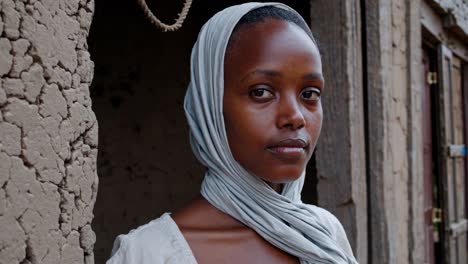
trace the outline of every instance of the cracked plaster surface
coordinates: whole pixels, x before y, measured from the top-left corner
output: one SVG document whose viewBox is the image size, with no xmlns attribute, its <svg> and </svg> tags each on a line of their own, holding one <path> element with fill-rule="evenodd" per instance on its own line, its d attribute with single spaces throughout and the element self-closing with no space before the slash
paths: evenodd
<svg viewBox="0 0 468 264">
<path fill-rule="evenodd" d="M 96 171 L 97 145 L 97 122 L 91 107 L 89 88 L 93 75 L 93 63 L 88 52 L 86 38 L 90 28 L 94 7 L 94 0 L 1 0 L 0 5 L 0 191 L 0 263 L 94 263 L 93 248 L 96 238 L 91 226 L 98 181 Z"/>
</svg>

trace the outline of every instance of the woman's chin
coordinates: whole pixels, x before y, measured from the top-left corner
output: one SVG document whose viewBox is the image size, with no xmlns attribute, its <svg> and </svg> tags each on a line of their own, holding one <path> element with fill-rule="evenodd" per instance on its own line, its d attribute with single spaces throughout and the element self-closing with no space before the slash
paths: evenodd
<svg viewBox="0 0 468 264">
<path fill-rule="evenodd" d="M 261 177 L 264 181 L 270 184 L 283 184 L 292 182 L 297 180 L 301 177 L 303 170 L 299 171 L 290 171 L 286 173 L 282 174 L 274 175 L 268 175 L 268 177 Z"/>
</svg>

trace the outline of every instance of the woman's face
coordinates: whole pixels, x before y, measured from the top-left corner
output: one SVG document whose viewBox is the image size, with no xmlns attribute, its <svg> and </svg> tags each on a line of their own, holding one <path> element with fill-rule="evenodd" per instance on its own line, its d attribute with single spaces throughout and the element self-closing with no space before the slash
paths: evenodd
<svg viewBox="0 0 468 264">
<path fill-rule="evenodd" d="M 224 75 L 225 81 L 224 102 L 224 116 L 229 145 L 235 159 L 246 169 L 267 182 L 275 189 L 282 183 L 297 179 L 305 169 L 307 163 L 311 157 L 321 130 L 322 118 L 322 110 L 320 98 L 324 85 L 320 55 L 316 46 L 306 33 L 296 25 L 286 21 L 275 19 L 267 19 L 266 21 L 247 26 L 242 26 L 237 32 L 226 53 Z"/>
</svg>

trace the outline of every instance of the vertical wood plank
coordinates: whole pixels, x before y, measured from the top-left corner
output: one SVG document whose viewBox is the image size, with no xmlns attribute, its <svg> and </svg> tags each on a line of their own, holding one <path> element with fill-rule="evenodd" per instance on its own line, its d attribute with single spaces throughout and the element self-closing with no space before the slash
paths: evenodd
<svg viewBox="0 0 468 264">
<path fill-rule="evenodd" d="M 465 62 L 462 66 L 462 90 L 463 96 L 464 124 L 464 132 L 465 132 L 464 136 L 465 144 L 468 144 L 468 64 Z M 465 218 L 468 218 L 468 161 L 468 157 L 465 157 L 465 193 L 464 202 L 465 206 L 464 211 Z M 468 234 L 465 234 L 464 242 L 466 243 L 465 248 L 468 249 Z M 461 261 L 468 264 L 468 258 L 467 253 Z"/>
<path fill-rule="evenodd" d="M 384 76 L 381 72 L 389 72 L 388 65 L 390 64 L 383 62 L 387 59 L 384 55 L 389 53 L 388 48 L 383 45 L 390 45 L 391 40 L 385 32 L 389 32 L 382 27 L 391 23 L 389 13 L 382 13 L 382 9 L 389 10 L 391 6 L 389 2 L 382 2 L 378 0 L 365 0 L 365 5 L 366 55 L 367 69 L 366 67 L 367 79 L 367 112 L 368 117 L 367 132 L 368 141 L 373 143 L 367 145 L 368 165 L 368 188 L 369 192 L 368 196 L 369 216 L 369 263 L 375 263 L 390 264 L 390 253 L 391 243 L 388 233 L 388 220 L 386 216 L 385 191 L 384 177 L 385 173 L 385 148 L 383 142 L 385 138 L 385 124 L 387 121 L 384 104 Z"/>
<path fill-rule="evenodd" d="M 362 69 L 360 11 L 360 1 L 322 0 L 313 0 L 311 4 L 311 27 L 318 40 L 322 55 L 323 70 L 326 82 L 326 87 L 323 98 L 324 120 L 321 138 L 317 146 L 316 155 L 318 205 L 328 209 L 340 219 L 345 229 L 359 263 L 367 263 L 367 206 L 364 125 L 363 110 Z"/>
<path fill-rule="evenodd" d="M 464 135 L 462 103 L 461 76 L 461 61 L 457 57 L 453 57 L 452 74 L 453 91 L 452 98 L 453 105 L 452 110 L 453 115 L 454 143 L 459 145 L 464 144 Z M 454 160 L 456 164 L 455 167 L 456 168 L 454 181 L 455 191 L 455 200 L 454 204 L 456 205 L 455 212 L 455 220 L 458 221 L 464 218 L 464 180 L 465 176 L 464 167 L 464 158 L 458 158 Z"/>
<path fill-rule="evenodd" d="M 456 240 L 452 239 L 449 232 L 451 223 L 455 222 L 454 189 L 454 184 L 455 162 L 448 154 L 448 147 L 453 141 L 453 132 L 452 128 L 453 122 L 453 118 L 451 108 L 453 104 L 452 99 L 452 95 L 453 91 L 452 86 L 452 52 L 446 47 L 440 44 L 439 51 L 440 82 L 439 85 L 439 100 L 440 108 L 442 111 L 439 116 L 441 125 L 440 130 L 440 138 L 441 146 L 440 153 L 442 153 L 442 162 L 441 167 L 443 198 L 444 236 L 445 263 L 453 264 L 457 264 L 456 244 Z"/>
<path fill-rule="evenodd" d="M 432 86 L 426 81 L 424 81 L 422 85 L 423 90 L 422 93 L 422 109 L 423 115 L 422 122 L 423 132 L 422 130 L 424 159 L 423 161 L 424 167 L 424 218 L 425 222 L 423 223 L 425 227 L 426 235 L 424 239 L 425 241 L 425 259 L 421 261 L 411 263 L 421 263 L 434 264 L 434 241 L 433 237 L 434 232 L 432 214 L 434 209 L 433 202 L 433 185 L 434 187 L 433 178 L 433 150 L 435 143 L 433 142 L 431 112 L 431 92 Z M 423 81 L 430 71 L 430 61 L 429 52 L 424 49 L 423 52 L 423 60 L 422 60 L 424 67 L 422 71 Z"/>
<path fill-rule="evenodd" d="M 429 259 L 434 259 L 434 248 L 433 239 L 426 238 L 426 214 L 423 206 L 425 199 L 424 154 L 422 133 L 424 129 L 421 123 L 425 114 L 422 105 L 424 94 L 422 90 L 425 86 L 426 80 L 425 75 L 421 75 L 423 68 L 421 62 L 423 57 L 422 46 L 421 8 L 422 0 L 406 0 L 407 12 L 407 39 L 409 86 L 408 92 L 409 104 L 408 133 L 409 131 L 408 152 L 409 196 L 410 201 L 409 208 L 409 239 L 409 263 L 424 263 L 426 260 L 426 249 L 431 256 Z M 433 186 L 428 186 L 431 192 Z M 433 231 L 428 236 L 433 237 Z M 427 239 L 427 243 L 420 243 Z M 434 230 L 432 224 L 430 230 Z M 430 212 L 428 216 L 431 221 Z M 432 191 L 430 198 L 432 201 Z M 430 110 L 427 114 L 431 115 Z"/>
<path fill-rule="evenodd" d="M 463 97 L 462 88 L 462 75 L 461 60 L 455 56 L 453 57 L 452 72 L 452 82 L 453 92 L 452 96 L 453 108 L 453 117 L 454 143 L 458 145 L 465 144 L 464 137 Z M 455 222 L 459 222 L 466 218 L 465 213 L 465 178 L 466 180 L 464 164 L 465 160 L 461 157 L 454 160 L 456 169 L 455 173 L 454 184 L 455 194 L 454 192 L 455 215 Z M 462 263 L 466 263 L 467 254 L 466 231 L 465 233 L 456 237 L 458 252 L 458 263 Z M 461 261 L 465 259 L 465 262 Z"/>
<path fill-rule="evenodd" d="M 465 133 L 464 137 L 465 141 L 465 144 L 468 144 L 468 64 L 466 61 L 462 66 L 462 83 L 463 105 L 463 109 L 464 125 Z M 466 156 L 465 159 L 465 208 L 464 210 L 465 214 L 465 218 L 468 219 L 468 159 Z M 464 244 L 465 242 L 465 249 L 468 249 L 468 233 L 465 233 Z M 464 259 L 460 260 L 464 263 L 468 263 L 468 252 L 465 251 Z"/>
<path fill-rule="evenodd" d="M 424 235 L 423 184 L 421 125 L 421 64 L 421 27 L 419 19 L 421 1 L 401 1 L 365 0 L 366 44 L 365 51 L 367 63 L 367 147 L 368 165 L 369 219 L 370 263 L 424 263 Z"/>
</svg>

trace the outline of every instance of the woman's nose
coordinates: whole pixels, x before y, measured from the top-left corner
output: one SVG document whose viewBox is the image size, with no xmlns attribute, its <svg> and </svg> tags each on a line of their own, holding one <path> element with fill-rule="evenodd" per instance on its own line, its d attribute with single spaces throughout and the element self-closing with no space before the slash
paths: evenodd
<svg viewBox="0 0 468 264">
<path fill-rule="evenodd" d="M 305 126 L 305 119 L 301 107 L 299 100 L 295 94 L 290 96 L 282 97 L 279 101 L 278 108 L 277 125 L 279 129 L 286 128 L 296 130 L 301 128 Z"/>
</svg>

